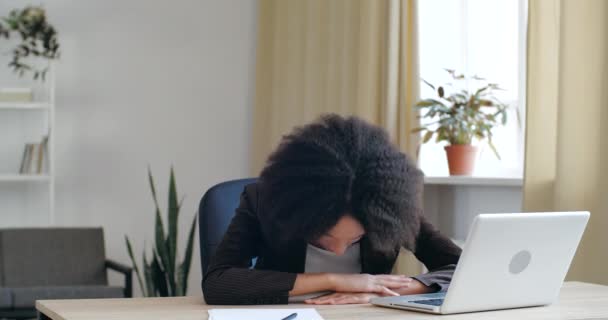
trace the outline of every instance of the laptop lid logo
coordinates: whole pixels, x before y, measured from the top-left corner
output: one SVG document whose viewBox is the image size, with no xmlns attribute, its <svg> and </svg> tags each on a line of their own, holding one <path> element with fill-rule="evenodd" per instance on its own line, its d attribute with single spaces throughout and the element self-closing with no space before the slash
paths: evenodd
<svg viewBox="0 0 608 320">
<path fill-rule="evenodd" d="M 522 250 L 514 255 L 509 265 L 509 269 L 510 273 L 514 274 L 518 274 L 522 272 L 526 269 L 529 264 L 531 260 L 531 254 L 530 252 L 526 250 Z"/>
</svg>

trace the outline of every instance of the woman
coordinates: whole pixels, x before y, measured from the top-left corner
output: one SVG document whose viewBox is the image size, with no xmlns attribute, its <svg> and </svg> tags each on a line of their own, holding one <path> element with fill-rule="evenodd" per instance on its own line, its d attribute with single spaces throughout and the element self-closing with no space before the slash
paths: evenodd
<svg viewBox="0 0 608 320">
<path fill-rule="evenodd" d="M 204 276 L 202 285 L 205 298 L 208 304 L 283 304 L 308 294 L 316 294 L 317 297 L 305 299 L 306 304 L 329 304 L 366 303 L 372 298 L 380 296 L 427 293 L 447 289 L 461 251 L 447 238 L 441 235 L 423 216 L 420 203 L 424 176 L 410 160 L 393 145 L 383 130 L 354 117 L 346 118 L 336 115 L 328 115 L 285 136 L 277 150 L 271 155 L 257 182 L 246 187 L 235 215 Z M 412 277 L 389 274 L 402 246 L 413 253 L 431 272 Z M 256 257 L 255 267 L 250 270 L 251 260 Z M 331 292 L 319 297 L 321 292 Z"/>
</svg>

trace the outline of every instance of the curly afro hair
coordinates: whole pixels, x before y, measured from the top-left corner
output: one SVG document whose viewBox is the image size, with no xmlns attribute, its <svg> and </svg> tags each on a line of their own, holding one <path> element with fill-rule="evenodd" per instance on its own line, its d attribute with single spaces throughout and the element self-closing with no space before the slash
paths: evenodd
<svg viewBox="0 0 608 320">
<path fill-rule="evenodd" d="M 290 241 L 297 240 L 311 241 L 331 229 L 343 215 L 350 214 L 363 225 L 368 239 L 374 249 L 385 254 L 392 254 L 402 246 L 411 250 L 415 247 L 415 240 L 420 226 L 421 198 L 423 174 L 408 157 L 392 144 L 384 130 L 355 117 L 346 118 L 333 114 L 323 116 L 315 122 L 295 129 L 283 138 L 279 146 L 270 156 L 260 176 L 259 182 L 261 193 L 260 200 L 264 209 L 258 212 L 264 234 L 274 234 L 273 240 L 277 246 L 287 246 Z"/>
</svg>

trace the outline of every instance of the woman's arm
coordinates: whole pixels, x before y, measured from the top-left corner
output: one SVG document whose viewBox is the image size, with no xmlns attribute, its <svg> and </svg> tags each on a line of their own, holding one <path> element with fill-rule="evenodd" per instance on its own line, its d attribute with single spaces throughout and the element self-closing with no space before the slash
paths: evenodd
<svg viewBox="0 0 608 320">
<path fill-rule="evenodd" d="M 307 274 L 306 273 L 302 274 L 298 274 L 293 288 L 289 293 L 290 296 L 294 296 L 303 295 L 316 292 L 330 291 L 333 290 L 332 286 L 330 282 L 331 275 L 327 273 L 311 273 Z"/>
<path fill-rule="evenodd" d="M 263 242 L 262 234 L 256 212 L 257 204 L 256 185 L 249 185 L 241 195 L 240 203 L 223 239 L 210 263 L 209 268 L 203 279 L 202 286 L 206 302 L 210 304 L 283 304 L 288 302 L 289 291 L 293 288 L 297 274 L 267 270 L 260 270 L 250 269 L 252 259 L 259 255 L 260 246 Z"/>
<path fill-rule="evenodd" d="M 461 249 L 448 238 L 441 234 L 437 228 L 427 221 L 425 217 L 421 215 L 421 221 L 420 230 L 416 242 L 415 256 L 426 266 L 430 272 L 412 277 L 427 286 L 433 288 L 437 291 L 444 291 L 448 288 L 461 253 Z"/>
<path fill-rule="evenodd" d="M 411 284 L 413 280 L 408 277 L 400 275 L 382 275 L 358 274 L 312 273 L 308 274 L 298 274 L 294 287 L 290 292 L 291 296 L 300 295 L 324 291 L 333 291 L 347 293 L 376 293 L 382 295 L 392 296 L 400 295 L 391 289 L 402 288 Z"/>
</svg>

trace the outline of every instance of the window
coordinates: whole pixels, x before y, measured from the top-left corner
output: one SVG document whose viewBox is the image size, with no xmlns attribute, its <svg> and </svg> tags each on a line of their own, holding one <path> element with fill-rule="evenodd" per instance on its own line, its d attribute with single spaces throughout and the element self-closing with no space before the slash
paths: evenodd
<svg viewBox="0 0 608 320">
<path fill-rule="evenodd" d="M 501 161 L 496 157 L 486 143 L 473 142 L 481 148 L 474 174 L 480 176 L 519 177 L 523 175 L 524 130 L 525 118 L 525 53 L 527 6 L 526 0 L 419 0 L 419 40 L 420 74 L 422 79 L 434 84 L 442 84 L 450 81 L 450 76 L 444 69 L 454 69 L 469 76 L 476 75 L 498 84 L 504 90 L 497 94 L 497 98 L 511 106 L 507 125 L 496 127 L 493 131 L 493 141 L 501 157 Z M 447 162 L 443 146 L 430 141 L 420 148 L 420 166 L 427 176 L 442 176 L 448 174 Z M 436 97 L 436 93 L 421 82 L 421 98 Z M 471 90 L 476 88 L 478 84 L 469 83 L 465 85 Z"/>
</svg>

